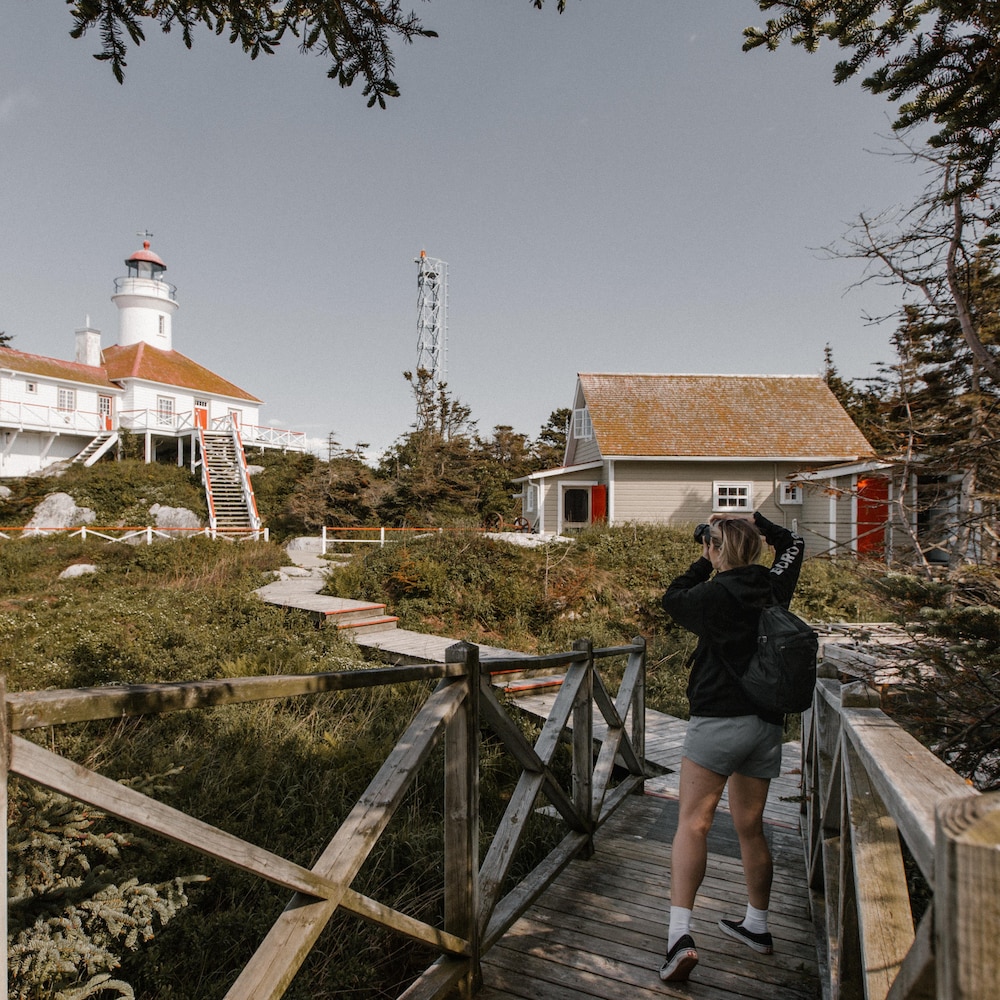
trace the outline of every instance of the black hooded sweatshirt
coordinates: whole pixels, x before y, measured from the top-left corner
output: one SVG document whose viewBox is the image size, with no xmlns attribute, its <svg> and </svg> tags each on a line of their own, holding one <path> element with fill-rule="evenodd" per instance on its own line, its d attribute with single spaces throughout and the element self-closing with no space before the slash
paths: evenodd
<svg viewBox="0 0 1000 1000">
<path fill-rule="evenodd" d="M 804 553 L 804 543 L 801 537 L 755 513 L 754 522 L 767 543 L 776 550 L 770 570 L 758 563 L 717 573 L 711 580 L 712 564 L 702 556 L 670 584 L 662 600 L 662 606 L 676 622 L 698 636 L 698 643 L 690 662 L 691 669 L 687 690 L 691 716 L 726 717 L 757 715 L 769 722 L 781 724 L 782 716 L 759 711 L 743 694 L 736 679 L 744 673 L 755 650 L 760 610 L 767 605 L 778 604 L 788 607 L 799 576 Z"/>
</svg>

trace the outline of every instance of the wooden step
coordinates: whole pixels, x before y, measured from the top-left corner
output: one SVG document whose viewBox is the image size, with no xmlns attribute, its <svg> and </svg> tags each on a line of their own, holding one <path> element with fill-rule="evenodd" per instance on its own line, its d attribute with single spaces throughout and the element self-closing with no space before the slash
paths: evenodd
<svg viewBox="0 0 1000 1000">
<path fill-rule="evenodd" d="M 531 678 L 505 679 L 501 673 L 492 677 L 492 686 L 500 688 L 513 695 L 561 687 L 564 676 L 540 676 Z"/>
<path fill-rule="evenodd" d="M 347 622 L 385 617 L 386 604 L 382 603 L 360 603 L 351 606 L 317 612 L 315 614 L 320 617 L 326 622 L 337 625 Z"/>
<path fill-rule="evenodd" d="M 395 629 L 399 618 L 391 615 L 377 618 L 370 618 L 336 623 L 336 629 L 348 631 L 352 634 L 384 631 Z"/>
</svg>

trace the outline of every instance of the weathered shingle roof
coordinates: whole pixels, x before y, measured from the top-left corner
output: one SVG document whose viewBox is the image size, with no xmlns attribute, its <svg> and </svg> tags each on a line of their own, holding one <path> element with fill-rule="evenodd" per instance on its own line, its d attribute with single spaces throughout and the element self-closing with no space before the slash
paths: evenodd
<svg viewBox="0 0 1000 1000">
<path fill-rule="evenodd" d="M 579 380 L 602 456 L 699 457 L 741 458 L 780 457 L 799 459 L 853 459 L 874 454 L 872 448 L 820 376 L 752 376 L 635 374 L 579 374 Z"/>
<path fill-rule="evenodd" d="M 227 396 L 257 403 L 261 400 L 176 351 L 165 351 L 142 342 L 128 346 L 114 345 L 104 349 L 102 356 L 109 377 L 116 381 L 128 378 L 134 378 L 166 385 L 180 387 L 208 394 Z"/>
<path fill-rule="evenodd" d="M 36 375 L 43 377 L 93 385 L 108 389 L 119 389 L 111 383 L 105 369 L 28 353 L 0 346 L 0 368 L 8 368 L 21 373 Z"/>
</svg>

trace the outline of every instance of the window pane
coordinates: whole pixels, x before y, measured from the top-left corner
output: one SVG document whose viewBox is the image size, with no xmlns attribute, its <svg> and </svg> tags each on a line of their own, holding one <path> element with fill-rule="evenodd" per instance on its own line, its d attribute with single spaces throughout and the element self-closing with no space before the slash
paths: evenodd
<svg viewBox="0 0 1000 1000">
<path fill-rule="evenodd" d="M 751 510 L 751 485 L 747 483 L 715 483 L 715 504 L 714 509 L 719 511 L 736 510 Z"/>
</svg>

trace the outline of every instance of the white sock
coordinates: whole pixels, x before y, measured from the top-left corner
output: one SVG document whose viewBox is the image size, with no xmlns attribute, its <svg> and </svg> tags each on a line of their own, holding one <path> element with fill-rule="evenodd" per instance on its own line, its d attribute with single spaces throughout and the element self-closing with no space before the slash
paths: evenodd
<svg viewBox="0 0 1000 1000">
<path fill-rule="evenodd" d="M 748 903 L 745 916 L 742 922 L 742 926 L 747 930 L 753 933 L 760 934 L 768 932 L 768 909 L 760 910 L 755 908 Z"/>
<path fill-rule="evenodd" d="M 668 952 L 682 936 L 689 933 L 692 916 L 692 909 L 680 907 L 671 906 L 670 911 L 668 937 Z"/>
</svg>

